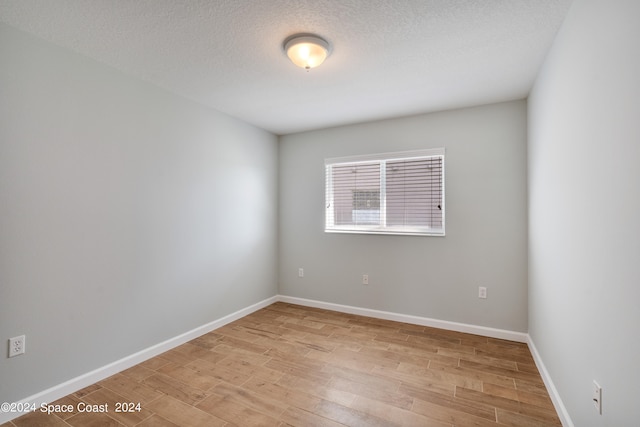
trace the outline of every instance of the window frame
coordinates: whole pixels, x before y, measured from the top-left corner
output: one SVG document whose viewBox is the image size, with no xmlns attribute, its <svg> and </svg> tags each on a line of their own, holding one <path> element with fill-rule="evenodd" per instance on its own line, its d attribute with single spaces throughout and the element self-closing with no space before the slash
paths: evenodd
<svg viewBox="0 0 640 427">
<path fill-rule="evenodd" d="M 325 159 L 325 208 L 324 229 L 325 233 L 360 234 L 430 236 L 441 237 L 445 236 L 445 148 L 432 148 L 427 149 L 397 152 L 330 158 Z M 386 178 L 386 162 L 393 161 L 429 159 L 428 158 L 441 158 L 441 201 L 440 206 L 442 222 L 442 226 L 436 228 L 420 226 L 408 227 L 409 226 L 396 227 L 379 224 L 373 226 L 364 224 L 357 225 L 351 224 L 340 226 L 335 224 L 334 184 L 333 180 L 332 167 L 338 165 L 342 166 L 351 164 L 355 165 L 380 164 L 380 182 L 379 199 L 381 221 L 385 222 L 387 213 L 386 198 L 387 185 Z"/>
</svg>

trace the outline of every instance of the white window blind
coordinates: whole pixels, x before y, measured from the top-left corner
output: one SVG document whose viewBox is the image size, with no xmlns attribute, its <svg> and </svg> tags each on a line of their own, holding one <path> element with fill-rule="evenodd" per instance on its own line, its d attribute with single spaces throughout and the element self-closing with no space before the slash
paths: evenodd
<svg viewBox="0 0 640 427">
<path fill-rule="evenodd" d="M 331 159 L 325 161 L 326 195 L 325 231 L 330 232 L 433 235 L 444 235 L 444 148 L 417 151 Z"/>
</svg>

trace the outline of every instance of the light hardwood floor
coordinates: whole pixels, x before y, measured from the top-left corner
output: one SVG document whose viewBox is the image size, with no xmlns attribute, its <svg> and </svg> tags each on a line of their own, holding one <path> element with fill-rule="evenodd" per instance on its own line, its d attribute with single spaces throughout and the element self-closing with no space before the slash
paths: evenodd
<svg viewBox="0 0 640 427">
<path fill-rule="evenodd" d="M 109 405 L 109 413 L 70 412 L 47 415 L 37 411 L 14 420 L 0 427 L 45 426 L 301 426 L 509 426 L 525 427 L 561 425 L 526 344 L 276 302 L 270 306 L 55 402 L 78 408 L 78 404 Z M 115 413 L 116 402 L 140 402 L 140 412 Z"/>
</svg>

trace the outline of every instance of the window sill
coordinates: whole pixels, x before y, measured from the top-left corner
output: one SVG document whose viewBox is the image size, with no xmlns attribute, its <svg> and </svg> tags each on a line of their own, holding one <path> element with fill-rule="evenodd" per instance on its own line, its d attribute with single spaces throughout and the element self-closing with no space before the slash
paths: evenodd
<svg viewBox="0 0 640 427">
<path fill-rule="evenodd" d="M 378 228 L 374 229 L 368 228 L 359 229 L 347 228 L 342 229 L 338 228 L 333 228 L 329 229 L 324 229 L 325 233 L 338 234 L 358 234 L 381 235 L 404 235 L 413 236 L 436 237 L 444 237 L 445 233 L 444 230 L 425 230 L 421 229 L 417 230 L 395 230 L 390 228 L 386 229 L 382 229 Z"/>
</svg>

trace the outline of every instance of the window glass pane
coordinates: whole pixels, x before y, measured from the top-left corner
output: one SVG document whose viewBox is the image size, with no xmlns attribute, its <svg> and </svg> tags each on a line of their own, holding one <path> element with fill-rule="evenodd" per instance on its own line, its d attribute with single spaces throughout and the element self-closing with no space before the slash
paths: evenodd
<svg viewBox="0 0 640 427">
<path fill-rule="evenodd" d="M 442 157 L 429 158 L 392 161 L 386 162 L 386 212 L 387 226 L 442 228 Z"/>
<path fill-rule="evenodd" d="M 340 225 L 351 224 L 355 225 L 362 224 L 379 224 L 380 218 L 380 168 L 379 163 L 362 164 L 334 165 L 332 169 L 333 195 L 333 205 L 334 225 Z"/>
</svg>

